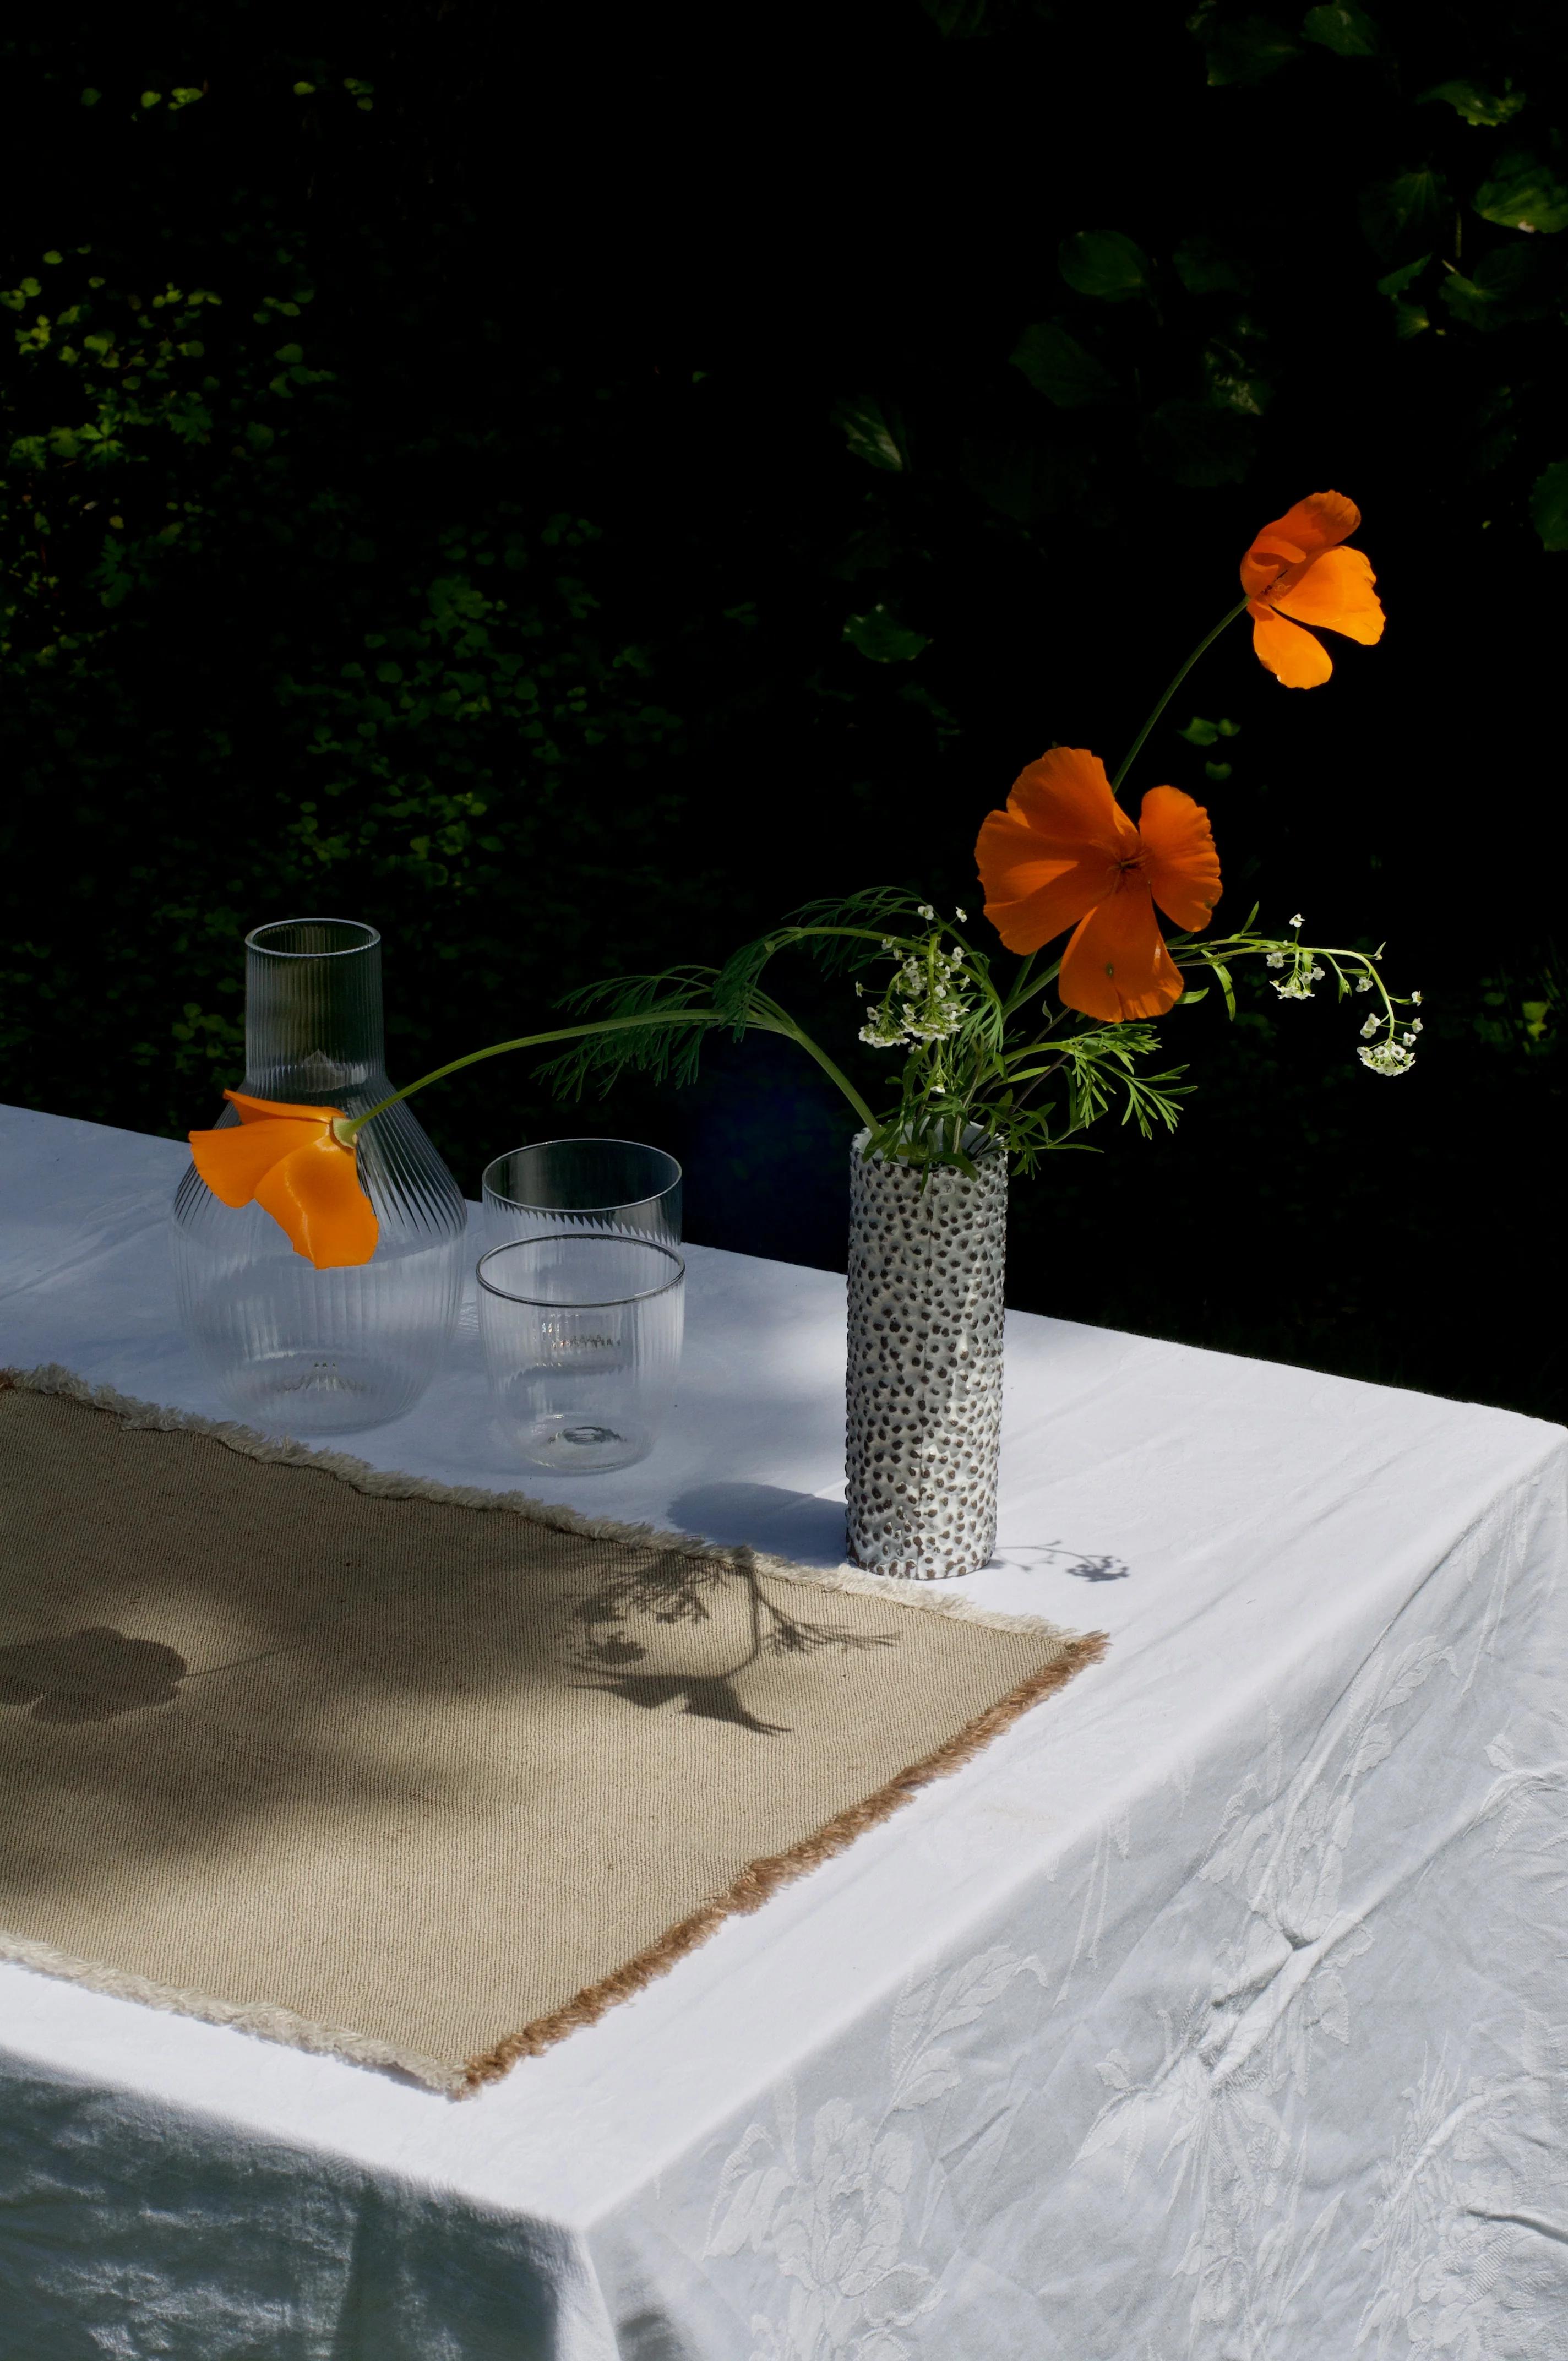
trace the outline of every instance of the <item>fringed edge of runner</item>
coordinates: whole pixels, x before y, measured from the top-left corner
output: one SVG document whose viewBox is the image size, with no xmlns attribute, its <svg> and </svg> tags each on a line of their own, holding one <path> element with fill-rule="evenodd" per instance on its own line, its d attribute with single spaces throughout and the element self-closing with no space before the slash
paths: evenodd
<svg viewBox="0 0 1568 2361">
<path fill-rule="evenodd" d="M 574 1999 L 466 2062 L 463 2088 L 469 2092 L 502 2077 L 522 2058 L 536 2056 L 645 1987 L 708 1939 L 727 1918 L 758 1910 L 775 1892 L 844 1850 L 867 1830 L 908 1804 L 921 1787 L 960 1768 L 1033 1706 L 1067 1685 L 1078 1672 L 1101 1660 L 1109 1646 L 1109 1634 L 1095 1632 L 1067 1638 L 1059 1654 L 924 1759 L 900 1772 L 884 1786 L 839 1813 L 816 1832 L 783 1852 L 760 1858 L 748 1865 L 728 1888 L 620 1968 L 584 1989 Z"/>
<path fill-rule="evenodd" d="M 850 1569 L 814 1568 L 740 1544 L 727 1544 L 650 1524 L 596 1518 L 517 1492 L 449 1485 L 374 1466 L 348 1454 L 309 1446 L 291 1438 L 268 1435 L 242 1425 L 126 1397 L 108 1386 L 93 1386 L 62 1365 L 46 1364 L 29 1370 L 0 1368 L 0 1387 L 60 1396 L 115 1415 L 131 1426 L 163 1432 L 189 1431 L 256 1460 L 299 1466 L 336 1477 L 369 1497 L 419 1499 L 481 1511 L 510 1513 L 567 1535 L 718 1561 L 821 1589 L 856 1592 L 911 1609 L 951 1616 L 995 1629 L 1057 1636 L 1066 1643 L 1079 1635 L 1041 1617 L 996 1610 L 921 1582 Z"/>
<path fill-rule="evenodd" d="M 228 2003 L 192 1988 L 171 1987 L 62 1952 L 48 1944 L 0 1930 L 0 1960 L 104 1995 L 225 2027 L 244 2031 L 291 2048 L 397 2073 L 452 2097 L 466 2096 L 472 2086 L 465 2066 L 401 2051 L 393 2045 L 348 2028 L 313 2022 L 276 2004 Z"/>
</svg>

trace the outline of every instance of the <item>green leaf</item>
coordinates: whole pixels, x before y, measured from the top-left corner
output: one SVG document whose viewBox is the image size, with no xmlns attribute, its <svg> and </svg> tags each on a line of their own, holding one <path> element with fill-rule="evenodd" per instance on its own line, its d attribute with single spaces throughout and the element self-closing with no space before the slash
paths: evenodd
<svg viewBox="0 0 1568 2361">
<path fill-rule="evenodd" d="M 290 344 L 277 349 L 274 357 L 280 362 L 291 366 L 299 365 L 302 360 L 302 347 L 296 344 Z"/>
<path fill-rule="evenodd" d="M 1498 247 L 1484 256 L 1468 277 L 1453 270 L 1443 279 L 1442 299 L 1458 320 L 1469 327 L 1489 332 L 1543 317 L 1551 308 L 1549 295 L 1541 289 L 1536 257 L 1527 246 Z"/>
<path fill-rule="evenodd" d="M 1474 199 L 1475 210 L 1484 218 L 1500 226 L 1552 234 L 1568 227 L 1568 189 L 1549 167 L 1525 151 L 1514 151 L 1500 159 L 1493 176 L 1481 185 Z"/>
<path fill-rule="evenodd" d="M 1346 57 L 1372 57 L 1379 54 L 1380 38 L 1376 23 L 1351 0 L 1337 0 L 1335 5 L 1314 5 L 1307 13 L 1300 27 L 1303 38 Z"/>
<path fill-rule="evenodd" d="M 1247 294 L 1255 280 L 1249 264 L 1226 253 L 1213 238 L 1204 236 L 1194 236 L 1181 240 L 1171 258 L 1178 278 L 1190 294 L 1219 293 Z"/>
<path fill-rule="evenodd" d="M 1249 416 L 1262 417 L 1273 392 L 1269 381 L 1250 367 L 1248 357 L 1217 341 L 1207 348 L 1203 357 L 1206 382 L 1211 401 Z"/>
<path fill-rule="evenodd" d="M 1146 420 L 1139 435 L 1139 452 L 1148 466 L 1187 489 L 1210 489 L 1245 479 L 1255 454 L 1252 423 L 1235 410 L 1178 397 L 1164 403 Z"/>
<path fill-rule="evenodd" d="M 52 249 L 45 252 L 42 258 L 46 265 L 53 266 L 61 264 L 63 258 L 60 251 Z"/>
<path fill-rule="evenodd" d="M 852 617 L 844 625 L 843 637 L 865 657 L 879 663 L 908 662 L 918 656 L 930 642 L 928 638 L 902 625 L 879 603 L 867 615 Z"/>
<path fill-rule="evenodd" d="M 1300 56 L 1297 42 L 1267 19 L 1255 16 L 1237 23 L 1218 27 L 1206 38 L 1207 81 L 1211 88 L 1256 83 Z"/>
<path fill-rule="evenodd" d="M 1109 302 L 1121 302 L 1147 291 L 1149 285 L 1149 264 L 1141 248 L 1126 235 L 1113 230 L 1080 231 L 1063 240 L 1058 250 L 1058 264 L 1063 279 L 1078 292 Z"/>
<path fill-rule="evenodd" d="M 1193 747 L 1205 748 L 1214 745 L 1220 738 L 1231 738 L 1239 734 L 1242 726 L 1226 718 L 1213 722 L 1195 714 L 1190 723 L 1176 733 Z"/>
<path fill-rule="evenodd" d="M 842 400 L 835 405 L 831 414 L 833 422 L 842 429 L 850 451 L 873 467 L 893 472 L 904 471 L 909 462 L 880 403 L 872 397 L 867 396 Z"/>
<path fill-rule="evenodd" d="M 140 103 L 143 109 L 153 109 L 161 103 L 161 93 L 156 91 L 148 90 L 141 93 Z"/>
<path fill-rule="evenodd" d="M 1042 321 L 1025 329 L 1010 360 L 1038 391 L 1061 409 L 1077 408 L 1112 398 L 1117 389 L 1113 374 L 1062 327 Z"/>
<path fill-rule="evenodd" d="M 1496 128 L 1510 120 L 1527 103 L 1525 93 L 1512 91 L 1507 82 L 1502 94 L 1496 97 L 1467 80 L 1453 80 L 1437 85 L 1419 95 L 1416 104 L 1444 102 L 1453 107 L 1468 124 L 1477 127 Z"/>
<path fill-rule="evenodd" d="M 1441 174 L 1423 168 L 1367 189 L 1360 202 L 1360 219 L 1364 234 L 1376 250 L 1390 260 L 1400 247 L 1422 246 L 1431 250 L 1438 246 L 1445 224 L 1446 191 Z"/>
<path fill-rule="evenodd" d="M 292 86 L 292 94 L 301 97 L 316 93 L 316 85 L 307 81 L 297 81 Z"/>
<path fill-rule="evenodd" d="M 983 37 L 992 30 L 989 0 L 921 0 L 922 8 L 944 38 L 960 39 Z"/>
<path fill-rule="evenodd" d="M 1404 292 L 1429 266 L 1432 258 L 1426 254 L 1385 275 L 1376 281 L 1377 291 L 1390 299 L 1393 304 L 1395 335 L 1401 339 L 1416 335 L 1431 325 L 1430 314 L 1422 303 L 1404 301 Z"/>
<path fill-rule="evenodd" d="M 999 513 L 1025 527 L 1036 526 L 1075 500 L 1084 488 L 1085 477 L 1081 463 L 1072 455 L 1036 444 L 970 437 L 962 447 L 961 474 L 967 485 Z"/>
<path fill-rule="evenodd" d="M 90 86 L 83 89 L 81 94 L 81 103 L 83 106 L 90 107 L 97 104 L 102 96 L 102 92 Z"/>
<path fill-rule="evenodd" d="M 1221 783 L 1230 778 L 1234 767 L 1228 763 L 1210 761 L 1204 764 L 1205 774 L 1211 782 Z"/>
<path fill-rule="evenodd" d="M 1530 493 L 1530 518 L 1546 550 L 1559 552 L 1568 549 L 1568 459 L 1551 464 L 1537 479 Z"/>
<path fill-rule="evenodd" d="M 1431 256 L 1428 253 L 1398 268 L 1376 280 L 1376 290 L 1380 294 L 1392 298 L 1399 296 L 1431 263 Z"/>
</svg>

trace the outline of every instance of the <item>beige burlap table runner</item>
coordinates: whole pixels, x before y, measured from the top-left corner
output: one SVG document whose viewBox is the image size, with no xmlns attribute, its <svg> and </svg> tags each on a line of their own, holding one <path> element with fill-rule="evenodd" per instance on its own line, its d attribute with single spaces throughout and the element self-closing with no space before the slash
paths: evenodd
<svg viewBox="0 0 1568 2361">
<path fill-rule="evenodd" d="M 128 1997 L 403 2072 L 449 2092 L 471 2089 L 603 2013 L 740 1912 L 849 1842 L 1101 1654 L 1104 1639 L 952 1604 L 916 1586 L 807 1570 L 487 1492 L 451 1489 L 92 1390 L 61 1369 L 0 1377 L 0 1956 Z"/>
</svg>

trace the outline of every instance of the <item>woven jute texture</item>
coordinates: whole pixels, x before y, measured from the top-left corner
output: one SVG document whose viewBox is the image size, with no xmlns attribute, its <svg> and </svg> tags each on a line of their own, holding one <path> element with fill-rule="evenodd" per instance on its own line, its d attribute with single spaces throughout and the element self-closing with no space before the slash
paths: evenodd
<svg viewBox="0 0 1568 2361">
<path fill-rule="evenodd" d="M 630 1995 L 717 1927 L 850 1841 L 1097 1657 L 1105 1642 L 1035 1620 L 986 1615 L 874 1576 L 829 1576 L 488 1492 L 455 1490 L 108 1395 L 54 1368 L 0 1377 L 0 1956 L 128 1997 L 406 2073 L 452 2093 L 475 2088 Z"/>
</svg>

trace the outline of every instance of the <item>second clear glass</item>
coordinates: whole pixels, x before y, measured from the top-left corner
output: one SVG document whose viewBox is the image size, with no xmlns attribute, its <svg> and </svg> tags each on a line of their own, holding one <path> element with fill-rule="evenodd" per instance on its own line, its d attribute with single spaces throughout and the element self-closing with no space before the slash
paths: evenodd
<svg viewBox="0 0 1568 2361">
<path fill-rule="evenodd" d="M 630 1232 L 674 1247 L 681 1242 L 683 1168 L 674 1157 L 655 1148 L 620 1138 L 580 1137 L 537 1142 L 499 1155 L 486 1168 L 482 1181 L 487 1243 L 493 1246 L 546 1232 L 600 1231 Z"/>
<path fill-rule="evenodd" d="M 651 1452 L 669 1407 L 680 1360 L 684 1328 L 684 1262 L 670 1247 L 647 1238 L 578 1232 L 510 1242 L 485 1254 L 478 1263 L 480 1327 L 494 1399 L 503 1425 L 526 1459 L 559 1474 L 593 1473 L 634 1464 Z"/>
</svg>

